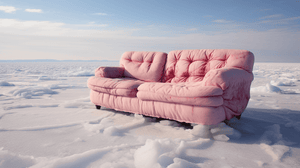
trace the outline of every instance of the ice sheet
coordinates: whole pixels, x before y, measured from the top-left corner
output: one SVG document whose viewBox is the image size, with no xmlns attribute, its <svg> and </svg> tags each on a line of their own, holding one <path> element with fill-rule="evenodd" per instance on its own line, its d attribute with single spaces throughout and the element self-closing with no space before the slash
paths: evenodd
<svg viewBox="0 0 300 168">
<path fill-rule="evenodd" d="M 154 119 L 114 110 L 103 107 L 97 111 L 89 99 L 89 90 L 86 86 L 87 79 L 94 74 L 94 70 L 99 66 L 118 66 L 118 62 L 58 62 L 46 63 L 32 62 L 30 63 L 1 63 L 0 70 L 0 168 L 18 168 L 22 167 L 41 168 L 95 167 L 105 168 L 112 167 L 116 168 L 133 167 L 141 168 L 152 167 L 172 168 L 201 167 L 280 167 L 295 168 L 300 165 L 300 104 L 300 64 L 284 63 L 256 63 L 253 71 L 255 78 L 251 87 L 251 98 L 247 107 L 240 120 L 234 119 L 218 125 L 212 128 L 213 140 L 199 138 L 193 131 L 192 126 L 174 121 Z"/>
</svg>

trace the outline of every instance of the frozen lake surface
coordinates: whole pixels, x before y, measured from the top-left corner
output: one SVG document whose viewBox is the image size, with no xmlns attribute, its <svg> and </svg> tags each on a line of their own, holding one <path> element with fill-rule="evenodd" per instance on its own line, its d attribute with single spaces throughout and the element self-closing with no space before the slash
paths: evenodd
<svg viewBox="0 0 300 168">
<path fill-rule="evenodd" d="M 87 86 L 87 79 L 94 74 L 94 70 L 100 66 L 118 66 L 118 62 L 28 62 L 18 63 L 0 62 L 0 168 L 19 168 L 23 167 L 38 168 L 140 168 L 184 168 L 188 167 L 217 168 L 252 168 L 259 167 L 276 168 L 298 168 L 300 163 L 300 63 L 255 63 L 253 72 L 255 77 L 251 87 L 251 98 L 247 108 L 243 114 L 241 120 L 232 119 L 226 124 L 222 123 L 212 130 L 215 140 L 203 139 L 197 137 L 192 134 L 193 129 L 181 123 L 167 120 L 158 121 L 140 116 L 105 108 L 97 111 L 89 99 L 89 90 Z"/>
</svg>

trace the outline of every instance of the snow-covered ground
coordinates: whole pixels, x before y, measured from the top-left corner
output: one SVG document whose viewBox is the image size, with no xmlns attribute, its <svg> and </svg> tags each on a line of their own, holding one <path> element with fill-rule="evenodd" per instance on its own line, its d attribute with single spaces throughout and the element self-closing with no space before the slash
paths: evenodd
<svg viewBox="0 0 300 168">
<path fill-rule="evenodd" d="M 142 168 L 194 168 L 198 167 L 209 168 L 247 168 L 264 167 L 273 168 L 277 167 L 295 168 L 300 166 L 300 64 L 286 63 L 256 63 L 253 71 L 255 76 L 251 89 L 251 99 L 240 120 L 232 119 L 226 124 L 222 123 L 212 129 L 215 140 L 203 139 L 196 136 L 190 126 L 173 121 L 163 120 L 159 121 L 152 118 L 145 118 L 141 116 L 104 108 L 97 111 L 89 99 L 89 90 L 86 85 L 87 79 L 94 74 L 94 70 L 99 66 L 118 66 L 118 62 L 61 62 L 49 63 L 45 62 L 37 63 L 0 63 L 0 168 L 19 168 L 23 167 L 40 168 L 79 168 L 83 167 L 94 168 L 129 168 L 133 167 Z"/>
</svg>

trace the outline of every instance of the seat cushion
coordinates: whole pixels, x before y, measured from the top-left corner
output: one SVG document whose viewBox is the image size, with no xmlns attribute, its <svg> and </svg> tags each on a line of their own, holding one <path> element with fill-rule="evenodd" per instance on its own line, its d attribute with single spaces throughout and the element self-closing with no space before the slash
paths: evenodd
<svg viewBox="0 0 300 168">
<path fill-rule="evenodd" d="M 105 93 L 114 95 L 130 97 L 136 97 L 137 89 L 137 87 L 143 83 L 145 82 L 143 81 L 130 78 L 112 78 L 94 77 L 90 77 L 88 81 L 88 87 L 93 90 L 96 91 L 103 93 Z"/>
<path fill-rule="evenodd" d="M 150 82 L 160 82 L 162 78 L 163 73 L 167 55 L 167 53 L 159 52 L 142 52 L 132 51 L 130 52 L 125 52 L 122 56 L 120 62 L 120 66 L 125 68 L 124 69 L 124 76 Z"/>
<path fill-rule="evenodd" d="M 222 96 L 223 92 L 222 89 L 216 86 L 203 86 L 200 82 L 194 83 L 145 83 L 139 86 L 138 89 L 137 97 L 142 100 L 149 100 L 165 102 L 174 103 L 184 104 L 188 105 L 207 106 L 219 106 L 223 104 L 223 100 Z"/>
</svg>

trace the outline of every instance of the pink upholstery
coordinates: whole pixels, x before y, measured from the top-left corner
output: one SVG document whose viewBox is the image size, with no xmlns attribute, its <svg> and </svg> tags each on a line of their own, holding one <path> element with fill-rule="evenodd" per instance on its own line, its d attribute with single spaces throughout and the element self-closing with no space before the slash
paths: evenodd
<svg viewBox="0 0 300 168">
<path fill-rule="evenodd" d="M 223 104 L 223 100 L 222 96 L 201 97 L 179 97 L 161 94 L 155 93 L 138 91 L 137 96 L 140 100 L 151 101 L 156 101 L 172 103 L 176 103 L 186 105 L 206 106 L 208 107 L 211 106 L 219 106 Z"/>
<path fill-rule="evenodd" d="M 214 69 L 223 68 L 221 67 L 227 68 L 234 67 L 243 69 L 249 72 L 252 72 L 254 60 L 253 54 L 251 52 L 244 50 L 230 50 L 226 49 L 214 50 L 206 50 L 183 50 L 171 51 L 168 56 L 165 68 L 165 73 L 163 82 L 173 83 L 184 82 L 195 82 L 202 81 L 206 73 Z"/>
<path fill-rule="evenodd" d="M 88 87 L 92 89 L 93 90 L 104 93 L 106 93 L 114 95 L 132 97 L 136 97 L 137 89 L 137 87 L 141 84 L 145 82 L 138 80 L 137 80 L 130 78 L 108 78 L 94 77 L 90 77 L 88 81 Z"/>
<path fill-rule="evenodd" d="M 90 100 L 95 104 L 100 105 L 105 107 L 128 112 L 161 118 L 176 120 L 181 122 L 201 124 L 210 125 L 219 123 L 225 119 L 225 114 L 223 106 L 214 107 L 210 107 L 194 106 L 186 105 L 175 103 L 170 103 L 155 101 L 145 101 L 141 100 L 136 97 L 125 97 L 112 95 L 91 90 Z"/>
<path fill-rule="evenodd" d="M 217 69 L 209 71 L 206 75 L 203 81 L 206 87 L 207 86 L 217 86 L 223 90 L 224 90 L 223 96 L 224 102 L 223 106 L 225 110 L 226 118 L 230 119 L 235 116 L 239 115 L 243 112 L 247 105 L 250 98 L 250 86 L 253 79 L 254 79 L 253 74 L 238 68 L 229 68 L 231 69 L 224 68 L 220 68 L 222 69 Z"/>
<path fill-rule="evenodd" d="M 152 100 L 157 101 L 177 103 L 190 105 L 207 106 L 219 106 L 223 104 L 223 100 L 221 96 L 223 94 L 223 90 L 221 88 L 213 86 L 202 86 L 198 83 L 182 83 L 178 84 L 166 83 L 144 83 L 138 87 L 138 92 L 137 97 L 142 100 Z"/>
<path fill-rule="evenodd" d="M 100 67 L 95 70 L 95 76 L 99 77 L 114 78 L 118 78 L 123 77 L 124 73 L 124 68 L 122 67 Z"/>
<path fill-rule="evenodd" d="M 214 96 L 218 96 L 223 94 L 223 90 L 221 88 L 214 86 L 204 86 L 205 83 L 194 83 L 196 82 L 190 83 L 157 83 L 145 82 L 145 83 L 139 86 L 138 89 L 140 91 L 149 92 L 167 95 L 181 97 L 199 97 Z"/>
<path fill-rule="evenodd" d="M 136 52 L 130 51 L 132 52 L 125 52 L 121 58 L 120 63 L 121 67 L 124 67 L 125 71 L 124 72 L 124 76 L 146 81 L 155 82 L 160 82 L 161 80 L 165 64 L 167 54 L 162 52 Z"/>
<path fill-rule="evenodd" d="M 253 79 L 252 71 L 254 62 L 254 57 L 251 52 L 244 50 L 234 50 L 219 49 L 215 50 L 183 50 L 171 51 L 168 55 L 160 52 L 128 52 L 124 53 L 120 61 L 121 67 L 99 67 L 94 74 L 98 77 L 91 77 L 88 81 L 88 87 L 91 88 L 91 100 L 94 104 L 124 111 L 156 117 L 165 118 L 190 123 L 212 125 L 241 114 L 245 109 L 250 98 L 250 86 Z"/>
</svg>

